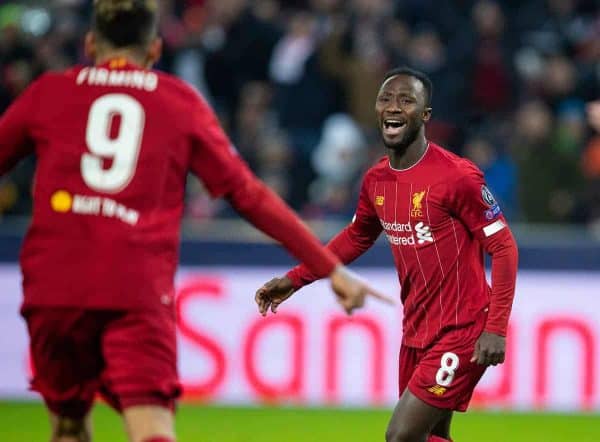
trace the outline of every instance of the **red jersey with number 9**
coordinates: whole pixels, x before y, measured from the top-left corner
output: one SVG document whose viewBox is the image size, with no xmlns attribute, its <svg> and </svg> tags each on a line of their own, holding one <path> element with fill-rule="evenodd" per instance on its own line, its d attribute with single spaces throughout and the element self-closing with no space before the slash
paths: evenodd
<svg viewBox="0 0 600 442">
<path fill-rule="evenodd" d="M 34 204 L 33 217 L 21 254 L 25 306 L 59 306 L 122 309 L 152 308 L 172 301 L 173 279 L 178 259 L 179 227 L 183 210 L 185 179 L 190 170 L 200 177 L 213 196 L 222 196 L 235 187 L 249 171 L 222 131 L 213 112 L 199 95 L 183 82 L 172 76 L 130 65 L 123 60 L 114 60 L 101 66 L 75 68 L 62 73 L 45 74 L 26 90 L 4 115 L 0 124 L 0 176 L 26 154 L 35 152 L 37 164 L 33 195 Z"/>
</svg>

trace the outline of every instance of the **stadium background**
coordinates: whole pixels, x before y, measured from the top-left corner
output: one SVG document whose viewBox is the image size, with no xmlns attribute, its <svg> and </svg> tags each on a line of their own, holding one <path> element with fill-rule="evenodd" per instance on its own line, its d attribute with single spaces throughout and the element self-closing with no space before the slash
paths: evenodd
<svg viewBox="0 0 600 442">
<path fill-rule="evenodd" d="M 177 74 L 197 87 L 214 106 L 237 147 L 255 171 L 308 220 L 324 240 L 330 238 L 353 214 L 360 174 L 383 152 L 374 126 L 373 101 L 384 71 L 403 63 L 426 72 L 434 81 L 433 120 L 428 127 L 429 138 L 477 162 L 514 229 L 521 249 L 520 275 L 507 364 L 486 376 L 476 397 L 477 412 L 457 417 L 454 435 L 458 441 L 600 441 L 600 299 L 600 137 L 586 123 L 585 104 L 600 97 L 600 11 L 595 0 L 472 1 L 468 0 L 266 0 L 162 1 L 161 31 L 166 50 L 158 68 Z M 284 253 L 239 221 L 225 203 L 209 201 L 198 180 L 189 178 L 182 250 L 182 270 L 178 278 L 182 372 L 190 404 L 183 405 L 178 422 L 182 441 L 203 440 L 215 442 L 289 440 L 381 440 L 394 399 L 400 314 L 372 303 L 349 323 L 338 314 L 325 285 L 314 285 L 274 319 L 259 321 L 251 301 L 256 286 L 293 263 Z M 0 182 L 0 416 L 2 441 L 43 440 L 47 425 L 40 406 L 26 390 L 28 371 L 25 330 L 18 314 L 19 299 L 18 248 L 31 209 L 30 186 L 34 162 L 28 159 Z M 0 2 L 0 113 L 40 73 L 84 61 L 80 45 L 89 19 L 90 2 L 75 0 Z M 386 244 L 381 242 L 356 264 L 359 271 L 388 293 L 396 293 L 397 285 Z M 116 419 L 100 406 L 97 417 L 98 440 L 119 440 Z"/>
</svg>

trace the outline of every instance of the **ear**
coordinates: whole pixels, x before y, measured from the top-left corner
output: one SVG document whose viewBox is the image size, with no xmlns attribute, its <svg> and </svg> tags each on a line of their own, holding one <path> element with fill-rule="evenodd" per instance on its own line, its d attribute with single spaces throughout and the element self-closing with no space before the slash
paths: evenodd
<svg viewBox="0 0 600 442">
<path fill-rule="evenodd" d="M 153 65 L 158 62 L 162 54 L 163 42 L 161 38 L 157 37 L 150 44 L 147 55 L 147 66 L 149 69 Z"/>
<path fill-rule="evenodd" d="M 97 45 L 96 38 L 93 32 L 89 31 L 85 36 L 84 45 L 84 53 L 90 60 L 95 61 L 97 54 Z"/>
<path fill-rule="evenodd" d="M 427 122 L 430 120 L 432 113 L 432 108 L 428 107 L 424 109 L 423 116 L 423 122 Z"/>
</svg>

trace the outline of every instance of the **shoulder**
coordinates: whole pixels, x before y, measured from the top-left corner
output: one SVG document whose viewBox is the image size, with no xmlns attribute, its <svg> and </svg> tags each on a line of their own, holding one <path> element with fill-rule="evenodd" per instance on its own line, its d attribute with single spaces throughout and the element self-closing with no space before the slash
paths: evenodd
<svg viewBox="0 0 600 442">
<path fill-rule="evenodd" d="M 46 72 L 40 75 L 28 86 L 28 90 L 34 90 L 38 91 L 42 89 L 50 89 L 55 88 L 61 84 L 64 83 L 67 78 L 67 71 L 60 72 Z"/>
<path fill-rule="evenodd" d="M 159 83 L 163 92 L 184 102 L 189 105 L 203 106 L 207 106 L 207 102 L 198 91 L 185 81 L 173 75 L 160 71 L 152 71 L 156 73 L 159 79 Z"/>
<path fill-rule="evenodd" d="M 430 143 L 430 147 L 432 150 L 432 155 L 437 164 L 446 171 L 445 176 L 446 181 L 457 181 L 468 177 L 479 178 L 483 178 L 483 173 L 473 162 L 466 158 L 460 156 L 434 143 Z"/>
<path fill-rule="evenodd" d="M 89 68 L 89 66 L 81 65 L 77 65 L 61 71 L 48 71 L 39 76 L 37 80 L 42 86 L 47 86 L 49 85 L 53 87 L 58 85 L 67 83 L 71 84 L 75 84 L 76 79 L 84 69 Z"/>
<path fill-rule="evenodd" d="M 368 169 L 364 176 L 364 182 L 366 182 L 381 176 L 389 171 L 389 160 L 387 156 L 383 156 L 372 166 Z"/>
<path fill-rule="evenodd" d="M 81 70 L 86 67 L 81 65 L 72 67 L 61 71 L 47 71 L 38 76 L 28 87 L 24 95 L 29 94 L 32 98 L 40 103 L 45 102 L 50 102 L 55 103 L 56 99 L 63 98 L 67 92 L 64 90 L 75 84 L 75 81 Z"/>
<path fill-rule="evenodd" d="M 42 104 L 46 102 L 55 102 L 64 92 L 64 88 L 63 73 L 59 72 L 48 72 L 40 75 L 28 85 L 26 89 L 20 94 L 14 103 L 22 103 L 20 104 L 32 107 L 36 109 Z"/>
<path fill-rule="evenodd" d="M 159 77 L 159 86 L 156 93 L 161 97 L 160 103 L 166 103 L 176 116 L 176 125 L 186 132 L 196 133 L 200 131 L 205 134 L 208 127 L 213 127 L 219 124 L 218 120 L 211 106 L 198 90 L 185 81 L 173 75 L 158 71 L 155 71 Z"/>
<path fill-rule="evenodd" d="M 367 169 L 363 176 L 361 187 L 364 191 L 365 190 L 369 189 L 371 185 L 381 179 L 385 172 L 388 168 L 388 160 L 387 156 L 385 156 L 380 158 L 377 162 Z"/>
</svg>

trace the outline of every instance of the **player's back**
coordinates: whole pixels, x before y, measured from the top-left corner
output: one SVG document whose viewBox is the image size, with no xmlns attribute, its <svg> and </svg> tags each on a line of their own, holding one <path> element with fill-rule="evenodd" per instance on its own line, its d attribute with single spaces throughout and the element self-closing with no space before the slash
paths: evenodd
<svg viewBox="0 0 600 442">
<path fill-rule="evenodd" d="M 171 302 L 172 280 L 177 261 L 180 218 L 183 210 L 184 186 L 191 159 L 192 114 L 200 99 L 180 81 L 168 75 L 128 65 L 123 60 L 114 60 L 102 66 L 77 68 L 58 74 L 48 74 L 38 81 L 31 92 L 35 103 L 30 120 L 30 136 L 35 147 L 37 166 L 33 196 L 34 204 L 33 220 L 22 251 L 25 303 L 33 305 L 63 305 L 105 308 L 144 308 Z"/>
</svg>

